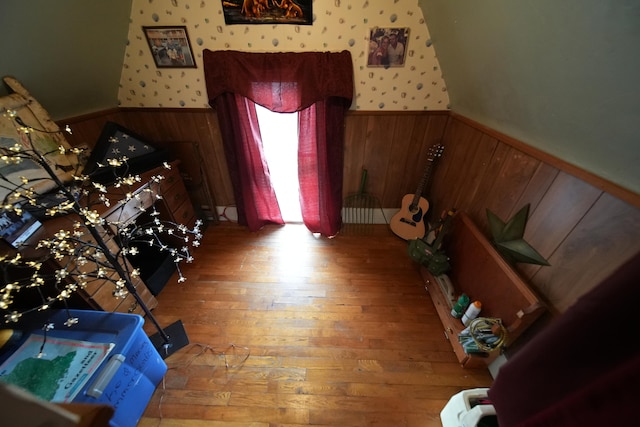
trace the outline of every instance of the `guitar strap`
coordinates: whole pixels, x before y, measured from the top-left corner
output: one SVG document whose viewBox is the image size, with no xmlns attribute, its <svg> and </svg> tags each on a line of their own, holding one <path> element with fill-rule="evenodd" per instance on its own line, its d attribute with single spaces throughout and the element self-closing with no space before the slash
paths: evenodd
<svg viewBox="0 0 640 427">
<path fill-rule="evenodd" d="M 436 226 L 434 226 L 433 230 L 429 230 L 429 232 L 433 232 L 435 236 L 435 240 L 433 241 L 432 246 L 435 250 L 439 250 L 443 239 L 450 229 L 452 220 L 455 215 L 456 211 L 454 208 L 442 213 L 439 221 Z"/>
</svg>

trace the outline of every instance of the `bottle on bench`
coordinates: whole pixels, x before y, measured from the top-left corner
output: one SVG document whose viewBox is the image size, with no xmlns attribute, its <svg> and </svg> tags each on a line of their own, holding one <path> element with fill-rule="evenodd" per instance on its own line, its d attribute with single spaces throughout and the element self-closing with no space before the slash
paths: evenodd
<svg viewBox="0 0 640 427">
<path fill-rule="evenodd" d="M 478 317 L 482 307 L 482 305 L 480 301 L 474 301 L 473 303 L 469 305 L 469 306 L 462 317 L 462 323 L 466 326 L 468 326 L 471 321 L 472 320 Z"/>
</svg>

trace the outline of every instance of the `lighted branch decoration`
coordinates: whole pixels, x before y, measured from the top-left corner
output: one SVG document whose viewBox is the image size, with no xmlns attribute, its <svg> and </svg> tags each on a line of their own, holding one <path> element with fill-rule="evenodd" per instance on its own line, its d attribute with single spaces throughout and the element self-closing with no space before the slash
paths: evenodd
<svg viewBox="0 0 640 427">
<path fill-rule="evenodd" d="M 21 216 L 26 209 L 36 209 L 51 217 L 63 215 L 69 219 L 69 227 L 39 241 L 34 249 L 43 254 L 34 259 L 27 259 L 19 253 L 0 255 L 0 263 L 5 280 L 0 291 L 0 311 L 5 312 L 5 322 L 17 322 L 24 314 L 48 309 L 57 301 L 67 307 L 67 301 L 77 290 L 85 288 L 93 281 L 110 282 L 113 286 L 113 298 L 125 298 L 130 292 L 158 330 L 166 345 L 170 341 L 136 291 L 134 283 L 140 272 L 129 264 L 127 257 L 137 254 L 141 245 L 152 246 L 170 254 L 177 268 L 179 283 L 186 281 L 179 266 L 180 262 L 193 262 L 190 247 L 198 247 L 201 237 L 201 221 L 197 221 L 194 228 L 161 219 L 154 202 L 148 210 L 143 202 L 144 198 L 160 199 L 159 186 L 163 176 L 154 176 L 149 183 L 141 183 L 140 176 L 127 174 L 127 157 L 108 160 L 104 167 L 120 171 L 110 189 L 116 188 L 118 200 L 111 200 L 114 196 L 113 191 L 80 172 L 79 161 L 75 162 L 71 183 L 65 184 L 55 172 L 58 165 L 49 163 L 52 152 L 42 152 L 35 148 L 32 137 L 34 133 L 57 133 L 27 126 L 13 110 L 4 110 L 2 115 L 13 122 L 18 133 L 25 138 L 11 147 L 0 147 L 0 161 L 10 165 L 16 165 L 26 161 L 34 162 L 46 172 L 46 178 L 37 178 L 50 180 L 53 184 L 54 202 L 44 202 L 36 184 L 23 176 L 16 181 L 0 173 L 0 186 L 8 192 L 0 207 L 0 213 L 11 212 Z M 121 221 L 117 214 L 118 208 L 133 204 L 140 213 L 146 212 L 151 219 L 143 224 Z M 12 308 L 16 295 L 28 289 L 35 290 L 41 299 L 31 307 L 19 310 Z M 67 149 L 61 146 L 56 153 L 70 155 L 77 159 L 82 153 L 82 149 L 75 148 Z M 100 205 L 116 214 L 105 219 L 96 208 Z M 21 279 L 9 280 L 8 271 L 22 270 Z M 117 245 L 108 244 L 108 237 L 116 237 Z M 70 317 L 65 324 L 70 325 L 79 321 Z M 46 287 L 52 284 L 55 290 L 52 295 Z M 44 265 L 54 265 L 53 272 Z"/>
</svg>

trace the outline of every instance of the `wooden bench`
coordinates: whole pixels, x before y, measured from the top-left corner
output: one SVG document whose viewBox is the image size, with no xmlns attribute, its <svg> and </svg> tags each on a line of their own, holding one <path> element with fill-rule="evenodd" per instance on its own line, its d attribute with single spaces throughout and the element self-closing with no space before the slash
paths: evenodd
<svg viewBox="0 0 640 427">
<path fill-rule="evenodd" d="M 456 298 L 464 292 L 473 301 L 479 300 L 482 304 L 481 317 L 500 318 L 508 333 L 506 341 L 507 346 L 514 341 L 545 311 L 545 307 L 528 285 L 504 259 L 490 242 L 464 212 L 459 212 L 454 217 L 450 232 L 443 241 L 443 247 L 450 259 L 451 269 L 448 274 L 453 286 L 453 293 Z M 460 363 L 465 367 L 478 367 L 490 363 L 500 354 L 497 350 L 483 356 L 466 354 L 458 340 L 458 334 L 465 328 L 460 319 L 454 318 L 451 314 L 450 298 L 446 296 L 438 282 L 425 267 L 420 267 L 421 274 L 443 325 L 445 336 L 449 340 Z"/>
</svg>

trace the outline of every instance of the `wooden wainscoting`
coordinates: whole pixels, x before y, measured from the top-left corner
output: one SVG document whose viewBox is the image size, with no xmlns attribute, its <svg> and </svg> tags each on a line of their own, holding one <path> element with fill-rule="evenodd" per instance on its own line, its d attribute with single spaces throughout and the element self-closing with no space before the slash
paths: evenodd
<svg viewBox="0 0 640 427">
<path fill-rule="evenodd" d="M 219 206 L 234 205 L 234 199 L 230 179 L 223 152 L 216 112 L 210 109 L 145 109 L 130 108 L 110 110 L 57 122 L 61 125 L 69 124 L 74 132 L 66 137 L 72 145 L 87 145 L 93 148 L 106 121 L 113 121 L 150 140 L 155 146 L 169 149 L 171 155 L 181 161 L 181 170 L 193 203 L 197 207 L 213 204 Z"/>
<path fill-rule="evenodd" d="M 427 151 L 435 144 L 442 143 L 445 147 L 443 155 L 434 165 L 432 184 L 425 195 L 431 203 L 430 217 L 436 217 L 444 210 L 453 208 L 466 211 L 487 235 L 486 208 L 506 220 L 528 202 L 531 206 L 525 239 L 552 263 L 550 268 L 521 264 L 517 267 L 548 302 L 552 311 L 561 312 L 640 249 L 640 195 L 623 189 L 581 169 L 532 148 L 521 142 L 448 111 L 402 112 L 357 112 L 348 112 L 345 125 L 344 195 L 358 192 L 362 168 L 368 169 L 367 192 L 379 197 L 384 208 L 399 208 L 403 194 L 414 193 L 427 163 Z M 194 170 L 202 165 L 209 191 L 218 206 L 234 205 L 234 200 L 215 111 L 210 109 L 144 109 L 128 108 L 107 111 L 61 122 L 71 124 L 75 133 L 69 137 L 71 144 L 94 144 L 105 121 L 112 120 L 154 141 L 160 141 L 177 152 L 186 170 Z M 200 147 L 199 158 L 187 150 L 181 150 L 171 141 L 196 141 Z M 194 204 L 207 202 L 202 192 L 191 193 Z"/>
<path fill-rule="evenodd" d="M 435 112 L 391 112 L 387 113 L 367 112 L 354 112 L 347 115 L 346 122 L 344 183 L 343 194 L 356 193 L 359 188 L 362 168 L 368 169 L 368 182 L 366 191 L 378 197 L 383 207 L 400 207 L 402 197 L 408 193 L 415 193 L 426 165 L 428 149 L 442 140 L 449 116 L 448 112 L 439 111 Z"/>
<path fill-rule="evenodd" d="M 345 147 L 343 195 L 359 191 L 362 167 L 369 171 L 367 191 L 380 199 L 383 207 L 399 207 L 403 194 L 415 192 L 426 163 L 428 148 L 441 140 L 450 114 L 445 111 L 429 112 L 405 112 L 391 113 L 369 112 L 351 112 L 347 114 L 345 125 Z M 162 146 L 168 147 L 181 160 L 185 170 L 192 170 L 204 164 L 204 172 L 210 192 L 219 206 L 229 206 L 235 203 L 219 130 L 218 119 L 214 109 L 183 109 L 125 108 L 59 121 L 59 125 L 70 124 L 74 134 L 67 136 L 72 145 L 86 144 L 93 148 L 106 121 L 114 121 Z M 180 142 L 196 141 L 200 148 L 200 160 L 180 148 Z M 193 198 L 196 204 L 205 197 L 196 194 Z"/>
<path fill-rule="evenodd" d="M 526 204 L 530 204 L 529 218 L 524 238 L 552 264 L 548 267 L 518 263 L 518 270 L 545 298 L 554 312 L 563 312 L 580 296 L 599 283 L 640 249 L 640 197 L 566 163 L 539 152 L 520 142 L 459 116 L 452 115 L 443 138 L 444 154 L 435 171 L 431 197 L 435 211 L 453 208 L 466 211 L 488 236 L 486 209 L 490 210 L 505 221 Z"/>
</svg>

